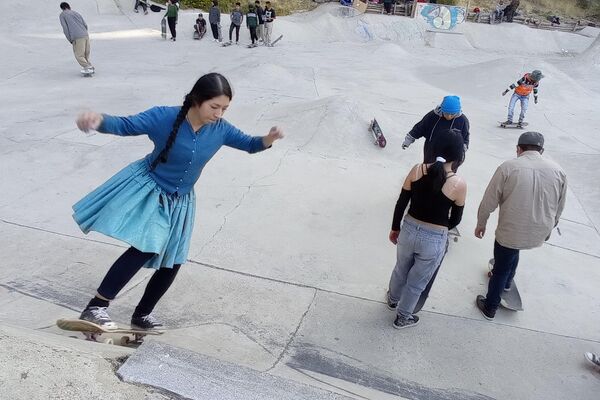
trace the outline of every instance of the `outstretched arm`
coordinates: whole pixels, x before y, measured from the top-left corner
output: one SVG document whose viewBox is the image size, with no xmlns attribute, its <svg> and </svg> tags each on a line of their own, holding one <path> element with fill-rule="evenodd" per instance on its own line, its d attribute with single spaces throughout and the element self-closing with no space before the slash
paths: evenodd
<svg viewBox="0 0 600 400">
<path fill-rule="evenodd" d="M 272 127 L 266 136 L 250 136 L 227 122 L 222 121 L 229 126 L 226 127 L 224 145 L 252 153 L 262 151 L 272 146 L 275 141 L 284 137 L 282 129 L 276 126 Z"/>
<path fill-rule="evenodd" d="M 155 107 L 138 114 L 126 117 L 118 117 L 105 114 L 101 114 L 94 112 L 85 112 L 79 115 L 76 121 L 77 127 L 82 131 L 87 132 L 91 130 L 95 130 L 99 132 L 113 134 L 121 136 L 133 136 L 146 134 L 153 138 L 153 128 L 157 126 L 157 122 L 159 111 L 159 107 Z"/>
</svg>

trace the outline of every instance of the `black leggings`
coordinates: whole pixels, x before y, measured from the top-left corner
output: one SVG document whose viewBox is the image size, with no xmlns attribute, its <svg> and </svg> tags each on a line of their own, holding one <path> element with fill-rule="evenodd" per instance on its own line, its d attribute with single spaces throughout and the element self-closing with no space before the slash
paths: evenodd
<svg viewBox="0 0 600 400">
<path fill-rule="evenodd" d="M 174 38 L 176 38 L 176 23 L 177 19 L 174 17 L 167 17 L 167 20 L 171 35 Z"/>
<path fill-rule="evenodd" d="M 110 268 L 100 285 L 97 291 L 101 296 L 109 300 L 113 299 L 141 268 L 144 264 L 154 256 L 154 253 L 145 253 L 131 247 L 120 256 Z M 155 271 L 147 285 L 144 293 L 134 313 L 136 315 L 145 315 L 150 314 L 160 299 L 166 292 L 173 282 L 180 268 L 180 264 L 176 264 L 171 268 L 161 268 Z"/>
<path fill-rule="evenodd" d="M 253 44 L 255 43 L 255 40 L 258 41 L 257 31 L 257 27 L 251 27 L 249 28 L 250 32 L 250 36 Z"/>
</svg>

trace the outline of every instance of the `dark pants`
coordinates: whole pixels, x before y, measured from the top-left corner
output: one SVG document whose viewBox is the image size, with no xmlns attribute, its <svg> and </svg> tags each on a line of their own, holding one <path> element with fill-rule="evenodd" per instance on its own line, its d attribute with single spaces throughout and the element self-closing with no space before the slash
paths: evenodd
<svg viewBox="0 0 600 400">
<path fill-rule="evenodd" d="M 137 10 L 138 10 L 138 7 L 141 6 L 145 13 L 147 10 L 147 5 L 145 1 L 136 0 L 134 9 Z"/>
<path fill-rule="evenodd" d="M 502 291 L 510 286 L 515 275 L 519 260 L 519 250 L 505 247 L 494 241 L 494 266 L 492 270 L 492 275 L 489 280 L 488 291 L 486 297 L 485 305 L 488 310 L 493 311 L 497 310 L 500 303 Z"/>
<path fill-rule="evenodd" d="M 120 256 L 111 267 L 101 283 L 97 291 L 102 297 L 110 300 L 114 299 L 123 288 L 127 284 L 146 262 L 154 256 L 154 253 L 145 253 L 131 247 Z M 134 314 L 139 315 L 145 315 L 150 314 L 160 299 L 166 292 L 173 282 L 179 270 L 180 266 L 178 263 L 171 268 L 160 268 L 153 274 L 147 285 L 143 296 L 135 310 Z"/>
<path fill-rule="evenodd" d="M 384 8 L 385 12 L 389 14 L 390 12 L 391 14 L 392 7 L 392 3 L 384 3 Z"/>
<path fill-rule="evenodd" d="M 236 42 L 240 41 L 239 40 L 239 36 L 240 26 L 235 24 L 231 23 L 229 30 L 229 41 L 232 41 L 232 35 L 234 28 L 236 32 Z"/>
<path fill-rule="evenodd" d="M 176 38 L 176 17 L 167 17 L 167 20 L 171 35 L 174 38 Z"/>
<path fill-rule="evenodd" d="M 257 32 L 257 27 L 249 27 L 251 40 L 253 45 L 258 39 Z"/>
<path fill-rule="evenodd" d="M 213 34 L 213 38 L 218 40 L 219 38 L 219 31 L 218 24 L 211 23 L 211 29 Z"/>
</svg>

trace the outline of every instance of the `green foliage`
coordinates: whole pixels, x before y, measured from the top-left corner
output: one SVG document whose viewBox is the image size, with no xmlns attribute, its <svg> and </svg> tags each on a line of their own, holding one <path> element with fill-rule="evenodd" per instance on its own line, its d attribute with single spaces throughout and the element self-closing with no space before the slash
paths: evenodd
<svg viewBox="0 0 600 400">
<path fill-rule="evenodd" d="M 437 4 L 454 5 L 459 5 L 459 0 L 438 0 Z"/>
</svg>

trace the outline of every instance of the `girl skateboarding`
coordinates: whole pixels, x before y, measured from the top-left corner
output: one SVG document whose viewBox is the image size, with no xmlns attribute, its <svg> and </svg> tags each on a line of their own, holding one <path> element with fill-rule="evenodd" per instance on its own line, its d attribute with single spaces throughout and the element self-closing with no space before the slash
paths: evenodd
<svg viewBox="0 0 600 400">
<path fill-rule="evenodd" d="M 232 99 L 232 90 L 226 78 L 215 72 L 201 77 L 184 99 L 183 105 L 177 107 L 159 106 L 129 117 L 119 117 L 87 111 L 77 118 L 77 127 L 84 132 L 91 130 L 123 136 L 148 135 L 155 147 L 150 154 L 130 164 L 73 206 L 75 220 L 84 233 L 95 231 L 127 243 L 131 246 L 114 262 L 98 288 L 96 295 L 82 312 L 80 319 L 92 322 L 107 329 L 116 329 L 117 325 L 112 321 L 107 312 L 109 304 L 142 266 L 156 270 L 147 284 L 145 291 L 131 318 L 131 327 L 139 329 L 155 329 L 163 326 L 150 313 L 173 282 L 181 265 L 186 261 L 194 222 L 195 208 L 194 186 L 206 164 L 223 145 L 253 153 L 265 150 L 284 135 L 279 127 L 272 127 L 269 133 L 262 137 L 247 135 L 222 118 Z"/>
</svg>

